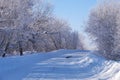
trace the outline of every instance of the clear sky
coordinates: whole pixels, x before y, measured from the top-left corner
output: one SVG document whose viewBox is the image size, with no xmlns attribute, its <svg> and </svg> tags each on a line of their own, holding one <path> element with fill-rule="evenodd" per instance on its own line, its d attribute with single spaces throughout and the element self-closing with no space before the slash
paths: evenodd
<svg viewBox="0 0 120 80">
<path fill-rule="evenodd" d="M 91 9 L 94 5 L 95 7 L 95 5 L 97 2 L 97 0 L 47 0 L 50 2 L 54 5 L 54 14 L 60 18 L 67 20 L 68 20 L 68 21 L 74 31 L 75 30 L 82 31 L 83 27 L 82 29 L 82 25 L 84 25 L 86 20 L 87 20 L 90 8 Z"/>
</svg>

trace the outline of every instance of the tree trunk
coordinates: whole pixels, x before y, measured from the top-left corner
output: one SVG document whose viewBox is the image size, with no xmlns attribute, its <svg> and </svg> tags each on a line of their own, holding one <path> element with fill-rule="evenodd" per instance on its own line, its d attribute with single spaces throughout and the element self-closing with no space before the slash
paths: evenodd
<svg viewBox="0 0 120 80">
<path fill-rule="evenodd" d="M 21 41 L 18 42 L 20 55 L 21 57 L 23 54 L 23 49 L 21 43 Z"/>
</svg>

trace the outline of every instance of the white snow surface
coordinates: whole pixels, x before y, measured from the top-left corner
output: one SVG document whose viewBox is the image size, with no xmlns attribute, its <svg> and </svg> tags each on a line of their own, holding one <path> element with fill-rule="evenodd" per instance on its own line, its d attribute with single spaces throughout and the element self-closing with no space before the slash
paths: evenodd
<svg viewBox="0 0 120 80">
<path fill-rule="evenodd" d="M 39 53 L 29 55 L 21 56 L 23 57 L 18 56 L 2 58 L 0 58 L 0 80 L 120 80 L 120 62 L 113 61 L 104 59 L 104 58 L 94 54 L 90 51 L 72 50 L 57 50 L 59 51 L 55 51 L 47 53 L 43 53 L 37 54 Z"/>
</svg>

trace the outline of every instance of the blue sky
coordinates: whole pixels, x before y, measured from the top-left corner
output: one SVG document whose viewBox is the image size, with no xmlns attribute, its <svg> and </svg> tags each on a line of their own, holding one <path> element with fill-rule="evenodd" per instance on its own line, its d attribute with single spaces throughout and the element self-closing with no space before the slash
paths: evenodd
<svg viewBox="0 0 120 80">
<path fill-rule="evenodd" d="M 72 29 L 80 31 L 84 30 L 83 29 L 82 25 L 84 25 L 86 20 L 87 20 L 89 12 L 89 10 L 93 7 L 94 7 L 97 2 L 97 0 L 47 0 L 50 2 L 54 5 L 54 14 L 60 18 L 64 19 L 68 21 L 72 28 Z"/>
</svg>

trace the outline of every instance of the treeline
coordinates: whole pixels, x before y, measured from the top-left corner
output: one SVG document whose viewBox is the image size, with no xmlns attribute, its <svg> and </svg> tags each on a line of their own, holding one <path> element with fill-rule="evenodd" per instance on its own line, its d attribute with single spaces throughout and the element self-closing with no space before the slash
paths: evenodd
<svg viewBox="0 0 120 80">
<path fill-rule="evenodd" d="M 61 49 L 77 49 L 78 45 L 80 47 L 79 48 L 83 49 L 82 42 L 80 41 L 80 37 L 78 33 L 79 32 L 73 32 L 69 25 L 66 21 L 60 19 L 53 15 L 53 6 L 49 3 L 46 2 L 42 0 L 1 0 L 0 3 L 0 55 L 4 57 L 7 55 L 5 54 L 10 54 L 14 55 L 20 53 L 20 55 L 23 55 L 23 52 L 26 51 L 35 51 L 39 52 L 44 51 L 49 51 Z M 79 45 L 77 44 L 81 44 Z"/>
</svg>

